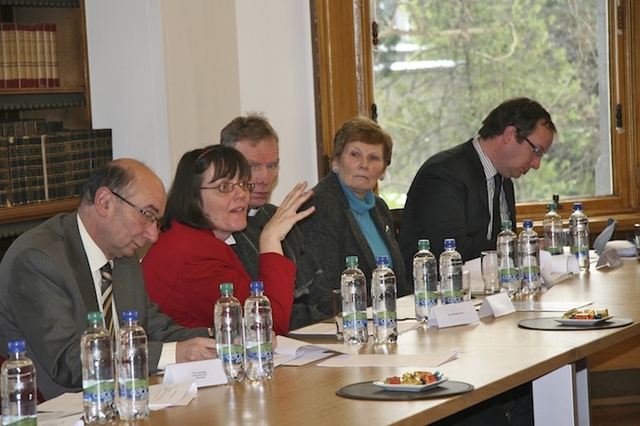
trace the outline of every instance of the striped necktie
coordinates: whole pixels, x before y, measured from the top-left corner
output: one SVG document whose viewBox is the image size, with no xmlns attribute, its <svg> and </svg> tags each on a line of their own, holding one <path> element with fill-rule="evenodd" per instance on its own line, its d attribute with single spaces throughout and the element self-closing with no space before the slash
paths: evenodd
<svg viewBox="0 0 640 426">
<path fill-rule="evenodd" d="M 115 332 L 113 320 L 113 295 L 112 268 L 110 262 L 108 262 L 100 269 L 101 277 L 101 299 L 103 310 L 103 315 L 105 322 L 105 326 L 108 330 L 113 340 L 115 336 Z"/>
<path fill-rule="evenodd" d="M 499 173 L 494 176 L 494 191 L 493 200 L 492 233 L 492 241 L 495 242 L 498 234 L 501 230 L 500 199 L 501 194 L 502 190 L 502 177 Z"/>
</svg>

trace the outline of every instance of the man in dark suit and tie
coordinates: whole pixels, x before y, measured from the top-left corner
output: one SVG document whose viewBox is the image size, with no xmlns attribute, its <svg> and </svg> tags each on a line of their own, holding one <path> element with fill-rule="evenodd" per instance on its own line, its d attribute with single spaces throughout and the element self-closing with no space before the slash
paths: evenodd
<svg viewBox="0 0 640 426">
<path fill-rule="evenodd" d="M 95 172 L 84 185 L 77 212 L 55 216 L 20 236 L 9 248 L 0 265 L 0 349 L 5 350 L 9 340 L 24 339 L 27 345 L 26 353 L 34 362 L 37 372 L 37 385 L 43 396 L 48 399 L 66 392 L 80 391 L 82 384 L 82 369 L 80 359 L 80 338 L 87 326 L 87 312 L 98 311 L 113 314 L 114 326 L 118 328 L 117 319 L 124 310 L 138 310 L 139 323 L 145 329 L 149 339 L 149 368 L 152 373 L 171 363 L 215 358 L 215 342 L 206 328 L 189 329 L 178 326 L 172 319 L 161 313 L 157 305 L 150 302 L 144 286 L 142 270 L 135 250 L 157 240 L 159 218 L 164 214 L 166 195 L 162 182 L 150 169 L 135 160 L 121 159 L 112 162 Z M 112 297 L 103 305 L 101 269 L 112 269 L 108 275 Z"/>
<path fill-rule="evenodd" d="M 454 238 L 464 261 L 479 257 L 482 250 L 496 249 L 496 237 L 500 230 L 501 219 L 509 219 L 516 225 L 514 187 L 511 179 L 520 177 L 531 169 L 538 169 L 541 159 L 551 146 L 556 129 L 549 114 L 538 102 L 525 98 L 514 98 L 503 102 L 485 118 L 477 136 L 462 144 L 434 155 L 425 162 L 415 177 L 408 193 L 401 224 L 399 244 L 408 271 L 413 271 L 412 260 L 417 248 L 418 239 L 429 238 L 435 255 L 439 256 L 443 250 L 444 238 Z M 445 425 L 469 425 L 490 424 L 533 425 L 531 390 L 530 384 L 526 384 L 459 413 L 439 423 Z"/>
<path fill-rule="evenodd" d="M 549 114 L 538 102 L 525 98 L 515 98 L 503 102 L 486 117 L 477 137 L 462 144 L 434 155 L 425 162 L 415 177 L 408 193 L 400 229 L 399 244 L 408 271 L 412 270 L 412 259 L 417 249 L 417 241 L 422 238 L 430 239 L 433 253 L 438 257 L 443 250 L 444 238 L 454 238 L 464 261 L 479 257 L 482 250 L 496 249 L 496 237 L 500 230 L 501 220 L 511 220 L 515 229 L 516 221 L 514 188 L 512 179 L 527 173 L 531 168 L 538 169 L 541 159 L 551 146 L 556 129 Z"/>
</svg>

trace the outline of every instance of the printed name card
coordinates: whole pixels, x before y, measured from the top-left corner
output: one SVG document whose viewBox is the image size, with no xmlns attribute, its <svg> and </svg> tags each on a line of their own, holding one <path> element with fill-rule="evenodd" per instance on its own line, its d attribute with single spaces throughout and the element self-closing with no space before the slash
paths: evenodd
<svg viewBox="0 0 640 426">
<path fill-rule="evenodd" d="M 198 388 L 209 386 L 224 384 L 228 382 L 221 360 L 217 358 L 216 359 L 179 363 L 167 365 L 163 380 L 163 384 L 171 384 L 185 382 L 195 382 Z"/>
<path fill-rule="evenodd" d="M 442 328 L 468 324 L 480 321 L 478 315 L 472 302 L 463 302 L 436 306 L 430 309 L 427 324 L 428 327 L 435 326 Z"/>
<path fill-rule="evenodd" d="M 484 298 L 478 314 L 481 317 L 492 315 L 496 318 L 502 316 L 516 312 L 515 308 L 506 292 L 501 292 Z"/>
</svg>

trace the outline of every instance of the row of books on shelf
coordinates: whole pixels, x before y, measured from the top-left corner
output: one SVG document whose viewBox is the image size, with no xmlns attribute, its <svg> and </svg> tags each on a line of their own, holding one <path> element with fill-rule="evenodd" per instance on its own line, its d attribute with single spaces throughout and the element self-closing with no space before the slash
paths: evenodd
<svg viewBox="0 0 640 426">
<path fill-rule="evenodd" d="M 112 138 L 111 129 L 72 129 L 53 133 L 16 136 L 0 136 L 0 208 L 8 208 L 14 206 L 75 197 L 79 195 L 84 184 L 91 172 L 112 160 Z"/>
<path fill-rule="evenodd" d="M 0 59 L 2 63 L 0 67 L 0 88 L 35 88 L 60 87 L 58 64 L 56 23 L 34 23 L 30 24 L 16 23 L 0 23 Z"/>
</svg>

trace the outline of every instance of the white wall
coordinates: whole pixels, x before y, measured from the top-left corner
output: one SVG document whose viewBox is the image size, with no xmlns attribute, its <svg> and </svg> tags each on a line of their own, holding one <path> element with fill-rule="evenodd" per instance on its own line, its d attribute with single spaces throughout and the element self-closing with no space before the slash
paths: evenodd
<svg viewBox="0 0 640 426">
<path fill-rule="evenodd" d="M 180 157 L 187 150 L 218 142 L 220 129 L 235 116 L 252 111 L 264 112 L 280 135 L 281 178 L 271 201 L 278 204 L 296 181 L 308 180 L 312 187 L 317 181 L 315 126 L 309 1 L 281 0 L 270 2 L 250 0 L 85 0 L 87 22 L 93 121 L 94 127 L 108 127 L 114 130 L 114 157 L 132 157 L 141 159 L 158 173 L 168 187 Z"/>
</svg>

